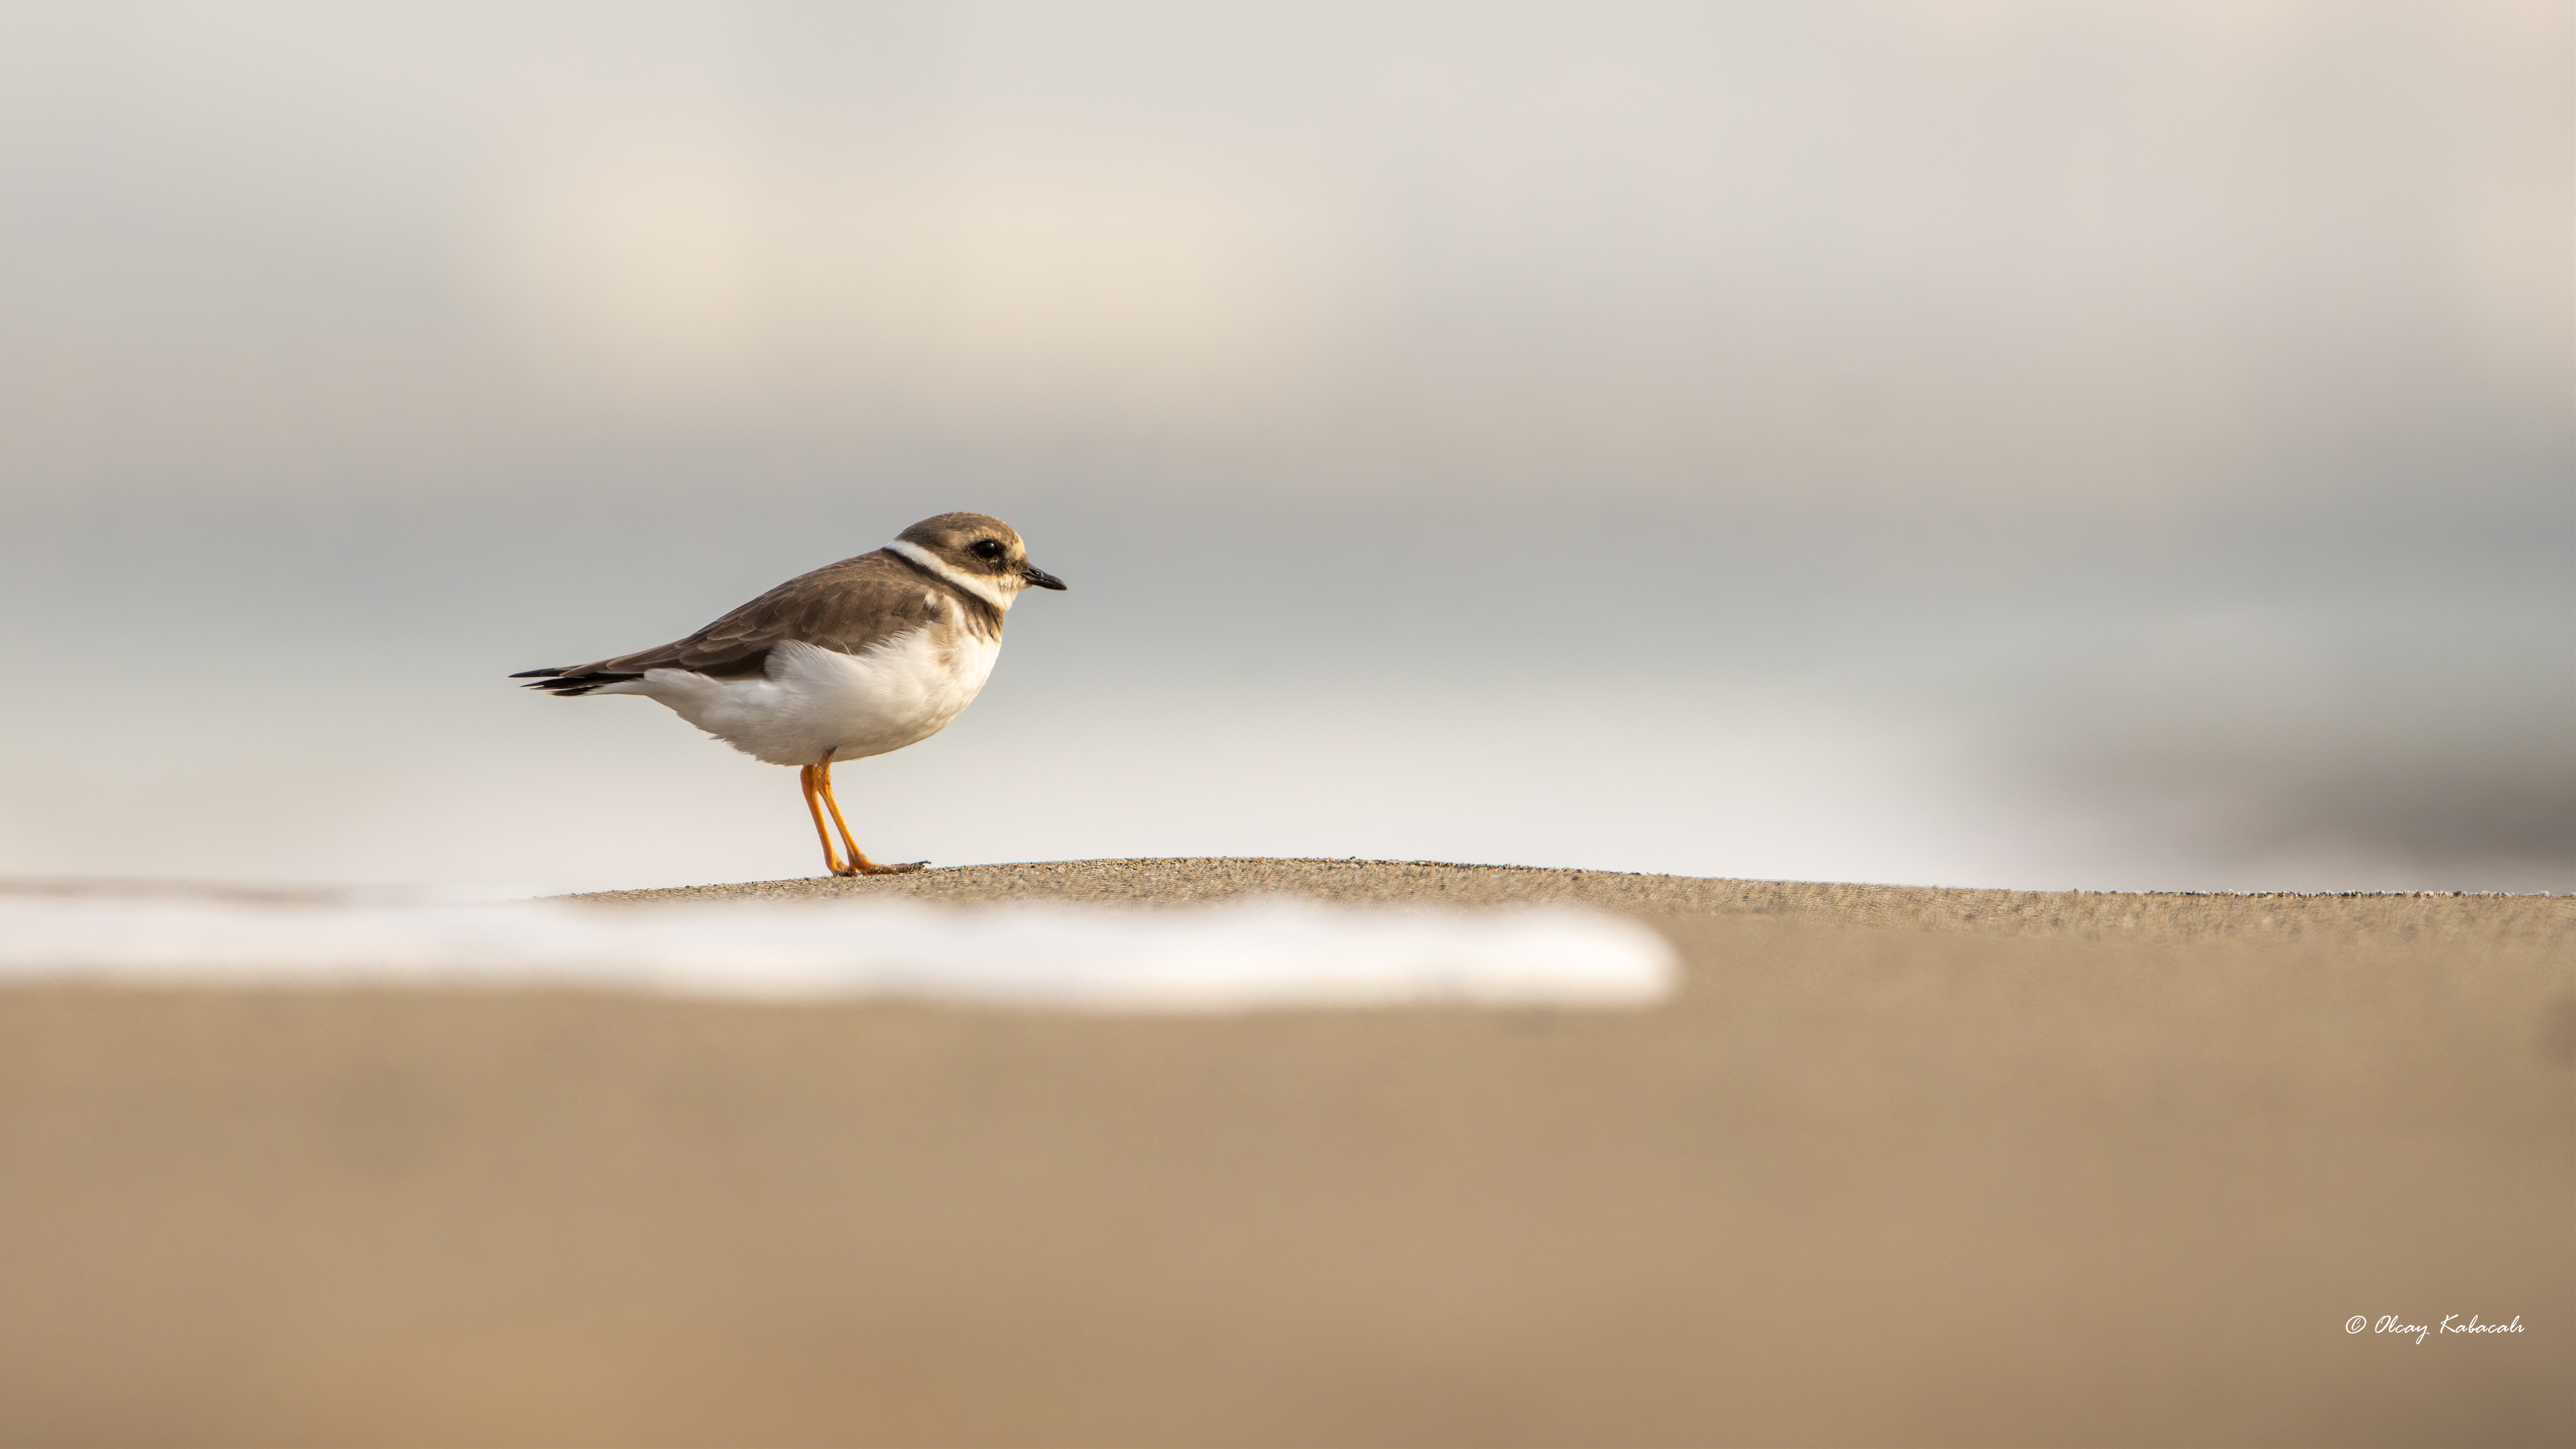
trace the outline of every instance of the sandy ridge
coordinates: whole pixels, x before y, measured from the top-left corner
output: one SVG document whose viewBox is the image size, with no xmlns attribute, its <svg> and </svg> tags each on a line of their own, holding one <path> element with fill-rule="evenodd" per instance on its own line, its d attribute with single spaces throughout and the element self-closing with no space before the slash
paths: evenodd
<svg viewBox="0 0 2576 1449">
<path fill-rule="evenodd" d="M 572 898 L 607 903 L 725 900 L 796 900 L 887 896 L 955 903 L 1026 900 L 1152 905 L 1207 902 L 1275 892 L 1358 902 L 1433 902 L 1477 906 L 1563 901 L 1644 916 L 1765 917 L 1804 924 L 2056 938 L 2186 941 L 2209 939 L 2383 940 L 2576 947 L 2576 896 L 2542 895 L 2048 892 L 1746 880 L 1437 862 L 1218 857 L 1014 863 L 939 868 L 908 875 L 850 879 L 812 878 L 593 893 Z"/>
</svg>

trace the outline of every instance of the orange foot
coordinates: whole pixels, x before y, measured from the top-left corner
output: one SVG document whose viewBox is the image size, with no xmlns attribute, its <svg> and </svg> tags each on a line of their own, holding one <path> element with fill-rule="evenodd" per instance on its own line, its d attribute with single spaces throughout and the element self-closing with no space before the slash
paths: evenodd
<svg viewBox="0 0 2576 1449">
<path fill-rule="evenodd" d="M 928 861 L 882 864 L 862 858 L 858 863 L 845 865 L 835 862 L 831 868 L 831 874 L 838 877 L 879 876 L 918 872 L 926 868 Z"/>
<path fill-rule="evenodd" d="M 927 861 L 891 864 L 880 864 L 871 860 L 856 845 L 832 791 L 829 755 L 823 761 L 800 772 L 807 802 L 826 855 L 827 866 L 834 876 L 883 875 L 915 872 L 926 868 Z M 831 834 L 826 831 L 823 822 L 826 808 L 848 854 L 846 865 L 834 850 Z"/>
</svg>

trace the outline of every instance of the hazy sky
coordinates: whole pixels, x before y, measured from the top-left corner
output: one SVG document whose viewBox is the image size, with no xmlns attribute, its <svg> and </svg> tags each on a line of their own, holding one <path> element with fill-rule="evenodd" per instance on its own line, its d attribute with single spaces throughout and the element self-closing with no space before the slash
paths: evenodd
<svg viewBox="0 0 2576 1449">
<path fill-rule="evenodd" d="M 670 638 L 778 580 L 959 506 L 1008 516 L 1075 591 L 1030 601 L 986 698 L 940 741 L 845 771 L 873 853 L 946 860 L 1178 853 L 1418 855 L 1734 874 L 2035 886 L 2576 889 L 2576 6 L 2522 5 L 20 5 L 0 8 L 0 614 L 37 657 L 0 732 L 0 872 L 609 884 L 808 871 L 793 787 L 641 702 L 522 698 L 498 676 Z"/>
</svg>

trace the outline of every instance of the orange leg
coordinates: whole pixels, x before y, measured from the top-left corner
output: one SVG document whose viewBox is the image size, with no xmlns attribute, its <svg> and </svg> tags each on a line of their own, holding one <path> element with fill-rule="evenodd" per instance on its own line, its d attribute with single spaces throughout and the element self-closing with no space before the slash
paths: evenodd
<svg viewBox="0 0 2576 1449">
<path fill-rule="evenodd" d="M 821 800 L 828 809 L 848 854 L 850 869 L 840 872 L 846 874 L 879 874 L 879 867 L 857 847 L 833 793 L 831 777 L 832 762 L 828 758 L 812 768 Z"/>
<path fill-rule="evenodd" d="M 882 865 L 871 860 L 857 847 L 835 798 L 831 778 L 832 761 L 827 760 L 812 768 L 823 803 L 828 809 L 848 853 L 851 868 L 840 873 L 876 875 L 916 871 L 924 867 L 922 862 Z"/>
<path fill-rule="evenodd" d="M 821 797 L 818 793 L 818 778 L 825 778 L 822 767 L 806 766 L 800 768 L 800 785 L 825 853 L 828 871 L 837 877 L 854 873 L 840 858 L 824 821 Z M 835 805 L 832 813 L 837 821 L 839 813 Z"/>
</svg>

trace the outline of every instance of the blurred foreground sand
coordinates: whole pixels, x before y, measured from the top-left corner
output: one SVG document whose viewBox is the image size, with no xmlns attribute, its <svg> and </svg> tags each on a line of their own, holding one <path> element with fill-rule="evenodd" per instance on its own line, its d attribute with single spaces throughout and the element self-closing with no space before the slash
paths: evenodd
<svg viewBox="0 0 2576 1449">
<path fill-rule="evenodd" d="M 0 1440 L 12 1443 L 903 1443 L 907 1444 L 2570 1443 L 2576 1427 L 2576 900 L 2561 898 L 2095 896 L 1817 886 L 1349 861 L 1136 861 L 981 867 L 859 882 L 806 881 L 595 898 L 888 892 L 958 900 L 1024 895 L 1164 903 L 1270 890 L 1467 904 L 1567 897 L 1649 918 L 1687 953 L 1685 994 L 1649 1012 L 1436 1011 L 1113 1020 L 901 1006 L 757 1007 L 564 994 L 0 992 Z M 2351 1315 L 2432 1325 L 2474 1313 L 2527 1331 L 2478 1337 L 2345 1333 Z"/>
</svg>

